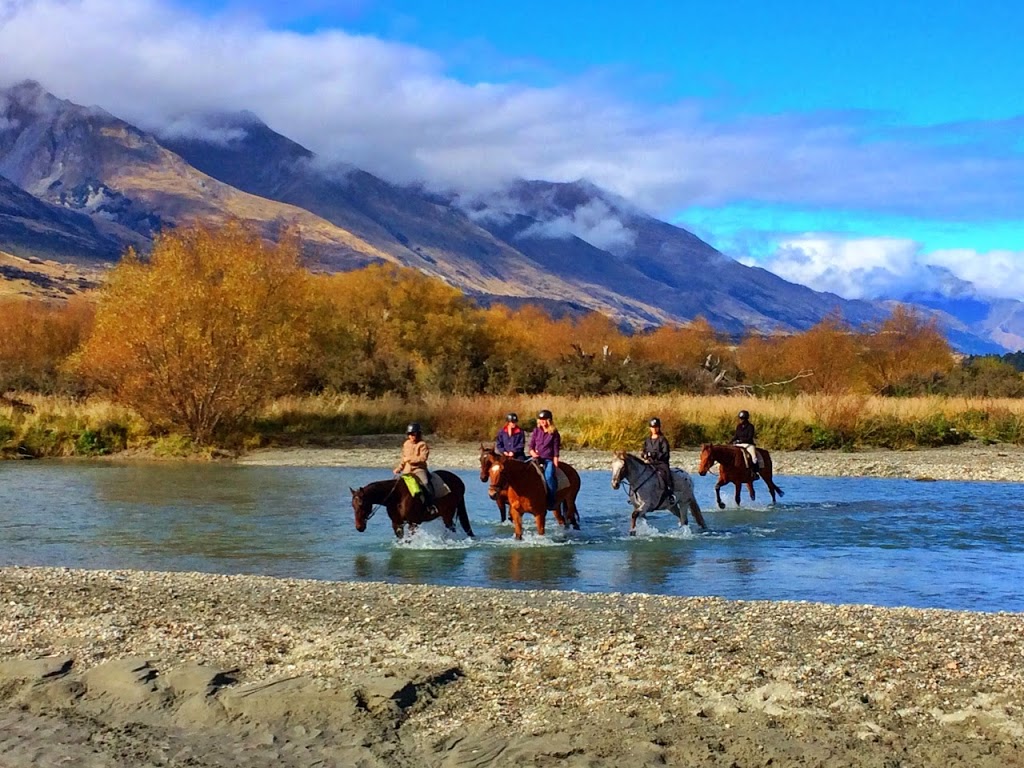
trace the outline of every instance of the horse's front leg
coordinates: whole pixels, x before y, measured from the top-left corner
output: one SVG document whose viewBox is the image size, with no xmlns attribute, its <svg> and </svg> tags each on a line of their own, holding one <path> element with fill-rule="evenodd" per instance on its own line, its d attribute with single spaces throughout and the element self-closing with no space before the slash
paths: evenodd
<svg viewBox="0 0 1024 768">
<path fill-rule="evenodd" d="M 510 515 L 514 530 L 514 538 L 517 540 L 522 540 L 523 536 L 522 515 L 522 511 L 516 503 L 510 503 Z"/>
<path fill-rule="evenodd" d="M 389 509 L 388 514 L 391 521 L 392 527 L 395 534 L 398 539 L 402 539 L 404 535 L 404 520 L 403 520 L 400 512 L 396 509 Z"/>
<path fill-rule="evenodd" d="M 753 479 L 748 481 L 747 485 L 749 492 L 750 499 L 753 501 L 756 499 L 756 493 Z"/>
<path fill-rule="evenodd" d="M 539 512 L 535 513 L 535 521 L 538 535 L 544 536 L 545 533 L 546 519 L 546 510 L 543 510 L 543 504 Z M 556 512 L 556 519 L 558 518 L 558 514 Z M 564 522 L 562 524 L 564 527 Z"/>
<path fill-rule="evenodd" d="M 503 494 L 499 493 L 495 501 L 499 510 L 501 523 L 505 523 L 507 519 L 507 497 Z"/>
<path fill-rule="evenodd" d="M 720 509 L 724 509 L 726 505 L 721 499 L 720 490 L 726 482 L 720 479 L 716 484 L 714 489 L 716 497 L 717 504 Z M 738 502 L 738 493 L 737 495 L 737 504 Z"/>
<path fill-rule="evenodd" d="M 735 491 L 735 502 L 738 507 L 741 502 L 741 483 L 737 481 L 734 483 Z"/>
<path fill-rule="evenodd" d="M 636 527 L 637 521 L 641 514 L 641 510 L 638 506 L 634 506 L 634 509 L 631 518 L 631 526 L 629 532 L 629 536 L 636 536 Z"/>
</svg>

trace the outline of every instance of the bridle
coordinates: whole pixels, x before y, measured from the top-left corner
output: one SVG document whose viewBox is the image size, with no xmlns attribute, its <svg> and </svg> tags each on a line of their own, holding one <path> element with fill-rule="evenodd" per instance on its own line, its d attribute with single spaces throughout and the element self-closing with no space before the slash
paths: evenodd
<svg viewBox="0 0 1024 768">
<path fill-rule="evenodd" d="M 490 467 L 487 470 L 490 481 L 488 487 L 488 493 L 493 498 L 502 490 L 501 481 L 496 479 L 496 476 L 500 476 L 504 469 L 504 465 L 498 460 L 491 459 Z"/>
<path fill-rule="evenodd" d="M 399 483 L 402 482 L 402 477 L 400 474 L 394 482 L 386 495 L 378 502 L 369 504 L 369 509 L 364 519 L 364 523 L 367 523 L 375 514 L 379 506 L 384 506 L 387 500 L 388 500 L 398 487 Z"/>
<path fill-rule="evenodd" d="M 633 457 L 627 453 L 623 460 L 623 471 L 627 474 L 619 482 L 629 486 L 628 494 L 636 496 L 641 488 L 657 476 L 657 471 L 652 467 L 650 467 L 650 472 L 644 480 L 635 486 L 630 482 L 628 470 L 629 460 Z"/>
</svg>

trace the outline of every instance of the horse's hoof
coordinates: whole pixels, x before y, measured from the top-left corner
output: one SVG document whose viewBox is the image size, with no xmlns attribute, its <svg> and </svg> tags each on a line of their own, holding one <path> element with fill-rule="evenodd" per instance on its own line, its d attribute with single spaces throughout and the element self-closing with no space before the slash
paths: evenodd
<svg viewBox="0 0 1024 768">
<path fill-rule="evenodd" d="M 635 529 L 629 531 L 629 536 L 636 536 L 636 532 Z"/>
<path fill-rule="evenodd" d="M 725 509 L 726 507 L 725 503 L 719 503 L 718 505 L 719 509 Z"/>
</svg>

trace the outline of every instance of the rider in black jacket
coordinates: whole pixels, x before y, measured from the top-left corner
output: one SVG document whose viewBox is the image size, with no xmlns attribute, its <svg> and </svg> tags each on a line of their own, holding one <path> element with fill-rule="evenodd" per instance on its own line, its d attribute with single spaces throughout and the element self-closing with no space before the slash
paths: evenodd
<svg viewBox="0 0 1024 768">
<path fill-rule="evenodd" d="M 659 418 L 653 418 L 649 421 L 650 435 L 645 439 L 641 455 L 644 461 L 652 465 L 664 484 L 665 489 L 664 496 L 670 496 L 674 490 L 672 475 L 670 467 L 670 446 L 668 441 L 661 431 L 661 423 Z"/>
<path fill-rule="evenodd" d="M 748 410 L 741 410 L 738 414 L 738 423 L 736 427 L 732 443 L 743 448 L 750 458 L 749 466 L 755 481 L 758 477 L 759 464 L 756 449 L 756 431 L 754 425 L 750 422 Z"/>
</svg>

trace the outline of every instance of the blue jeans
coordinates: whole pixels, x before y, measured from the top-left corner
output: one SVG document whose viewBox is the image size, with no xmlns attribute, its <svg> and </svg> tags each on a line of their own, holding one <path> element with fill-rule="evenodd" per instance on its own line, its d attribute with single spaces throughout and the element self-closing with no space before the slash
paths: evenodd
<svg viewBox="0 0 1024 768">
<path fill-rule="evenodd" d="M 547 503 L 549 507 L 554 506 L 555 492 L 557 488 L 556 468 L 552 459 L 540 458 L 539 461 L 543 470 L 547 494 Z"/>
</svg>

